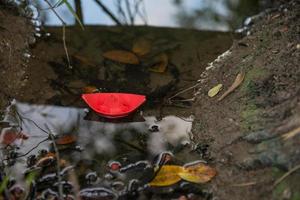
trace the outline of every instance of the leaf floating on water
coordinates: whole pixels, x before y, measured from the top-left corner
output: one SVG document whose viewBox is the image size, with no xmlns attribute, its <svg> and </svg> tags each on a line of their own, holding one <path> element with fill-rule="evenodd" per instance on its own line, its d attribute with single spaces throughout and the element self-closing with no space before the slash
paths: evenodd
<svg viewBox="0 0 300 200">
<path fill-rule="evenodd" d="M 80 64 L 83 65 L 91 66 L 95 66 L 95 64 L 91 61 L 85 57 L 81 55 L 76 54 L 72 56 L 73 59 Z"/>
<path fill-rule="evenodd" d="M 77 141 L 77 136 L 73 135 L 67 135 L 63 136 L 55 140 L 56 144 L 60 145 L 64 145 L 74 143 Z"/>
<path fill-rule="evenodd" d="M 87 86 L 83 88 L 83 92 L 86 94 L 98 92 L 100 91 L 94 86 Z"/>
<path fill-rule="evenodd" d="M 216 174 L 216 170 L 201 162 L 198 163 L 193 165 L 183 167 L 183 170 L 177 174 L 182 178 L 182 179 L 190 182 L 197 183 L 205 183 L 211 180 Z"/>
<path fill-rule="evenodd" d="M 215 86 L 208 91 L 208 95 L 209 97 L 213 97 L 217 95 L 222 88 L 223 85 L 221 84 L 219 84 Z"/>
<path fill-rule="evenodd" d="M 17 140 L 26 140 L 30 137 L 22 132 L 18 132 L 15 130 L 8 128 L 5 129 L 4 128 L 0 136 L 0 143 L 7 145 L 9 145 L 13 143 Z"/>
<path fill-rule="evenodd" d="M 180 181 L 181 179 L 179 175 L 178 177 L 178 173 L 182 171 L 184 169 L 180 166 L 172 165 L 163 165 L 159 170 L 155 177 L 149 184 L 151 186 L 167 186 L 172 185 Z"/>
<path fill-rule="evenodd" d="M 164 53 L 163 53 L 159 55 L 155 58 L 154 58 L 156 62 L 155 62 L 154 66 L 152 66 L 149 70 L 153 72 L 161 73 L 165 72 L 168 64 L 168 56 Z"/>
<path fill-rule="evenodd" d="M 241 83 L 243 82 L 245 75 L 245 74 L 246 73 L 243 72 L 239 73 L 236 77 L 236 78 L 234 82 L 228 89 L 218 100 L 219 101 L 223 100 L 223 99 L 231 93 L 237 88 L 238 88 Z"/>
<path fill-rule="evenodd" d="M 151 49 L 151 45 L 150 41 L 145 39 L 146 38 L 140 38 L 136 40 L 133 45 L 132 51 L 138 55 L 139 56 L 143 56 L 149 53 Z"/>
<path fill-rule="evenodd" d="M 135 65 L 139 64 L 139 60 L 137 56 L 134 54 L 128 51 L 120 50 L 111 50 L 113 51 L 108 51 L 103 54 L 103 58 L 104 57 L 108 59 L 122 63 L 129 64 L 135 64 Z"/>
</svg>

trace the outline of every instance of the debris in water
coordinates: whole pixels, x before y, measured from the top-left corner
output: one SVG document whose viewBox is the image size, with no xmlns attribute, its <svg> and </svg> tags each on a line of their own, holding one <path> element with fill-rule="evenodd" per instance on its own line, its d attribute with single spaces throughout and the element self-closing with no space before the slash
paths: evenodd
<svg viewBox="0 0 300 200">
<path fill-rule="evenodd" d="M 103 57 L 111 60 L 116 61 L 121 63 L 130 64 L 136 65 L 139 64 L 139 60 L 137 56 L 134 54 L 128 51 L 120 50 L 111 50 L 113 51 L 108 51 L 103 54 Z"/>
<path fill-rule="evenodd" d="M 154 178 L 149 184 L 151 186 L 159 186 L 159 187 L 172 185 L 180 181 L 181 179 L 178 173 L 182 171 L 184 169 L 180 166 L 174 165 L 163 165 L 157 170 L 159 170 Z"/>
<path fill-rule="evenodd" d="M 86 180 L 89 185 L 95 184 L 97 182 L 98 178 L 98 176 L 96 172 L 92 172 L 88 173 L 85 177 Z"/>
<path fill-rule="evenodd" d="M 168 186 L 174 184 L 178 182 L 182 179 L 193 183 L 204 183 L 210 181 L 216 174 L 216 170 L 203 163 L 203 161 L 193 161 L 195 162 L 185 164 L 184 166 L 174 165 L 164 165 L 159 168 L 154 179 L 148 184 L 151 186 Z"/>
<path fill-rule="evenodd" d="M 156 63 L 152 66 L 151 66 L 149 70 L 153 72 L 162 73 L 166 71 L 168 64 L 168 56 L 164 53 L 162 53 L 160 54 L 154 58 L 154 63 Z"/>
<path fill-rule="evenodd" d="M 98 200 L 102 200 L 117 199 L 118 195 L 111 190 L 108 189 L 103 187 L 98 187 L 96 188 L 90 188 L 82 189 L 79 193 L 80 198 L 83 200 L 93 200 L 97 199 Z"/>
<path fill-rule="evenodd" d="M 110 170 L 115 171 L 119 171 L 121 167 L 122 167 L 120 162 L 116 161 L 113 161 L 109 163 L 108 166 Z"/>
<path fill-rule="evenodd" d="M 211 180 L 216 174 L 216 170 L 203 163 L 203 161 L 198 161 L 190 164 L 189 163 L 184 165 L 183 170 L 178 173 L 179 176 L 183 179 L 190 182 L 197 183 L 205 183 Z"/>
<path fill-rule="evenodd" d="M 55 140 L 55 143 L 59 145 L 63 145 L 72 144 L 76 142 L 77 140 L 77 136 L 73 134 L 69 134 L 61 136 Z"/>
<path fill-rule="evenodd" d="M 134 43 L 132 48 L 133 49 L 131 50 L 139 56 L 143 56 L 147 54 L 151 51 L 151 45 L 150 41 L 145 39 L 146 38 L 138 38 Z"/>
</svg>

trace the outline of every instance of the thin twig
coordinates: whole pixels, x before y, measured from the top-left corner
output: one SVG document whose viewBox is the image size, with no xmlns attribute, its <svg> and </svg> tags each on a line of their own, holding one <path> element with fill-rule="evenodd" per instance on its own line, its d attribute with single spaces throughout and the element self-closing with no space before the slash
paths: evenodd
<svg viewBox="0 0 300 200">
<path fill-rule="evenodd" d="M 61 22 L 63 25 L 66 25 L 65 21 L 63 20 L 55 10 L 54 8 L 48 0 L 44 0 L 48 5 L 49 7 Z"/>
<path fill-rule="evenodd" d="M 195 88 L 199 86 L 201 84 L 199 83 L 198 83 L 194 85 L 181 91 L 180 91 L 174 95 L 168 98 L 169 102 L 170 101 L 175 97 L 190 90 Z"/>
<path fill-rule="evenodd" d="M 79 20 L 75 20 L 76 21 L 76 25 L 77 25 L 81 26 L 80 25 L 79 21 L 82 22 L 83 19 L 82 6 L 81 7 L 82 3 L 81 0 L 76 0 L 74 1 L 75 3 L 75 10 L 77 17 L 78 15 Z"/>
<path fill-rule="evenodd" d="M 24 123 L 23 120 L 26 120 L 31 122 L 39 129 L 44 133 L 46 133 L 48 135 L 50 134 L 44 129 L 39 126 L 36 122 L 31 119 L 27 118 L 23 116 L 18 112 L 16 110 L 16 113 L 21 121 L 21 123 Z"/>
<path fill-rule="evenodd" d="M 47 141 L 48 140 L 50 139 L 48 138 L 45 139 L 41 141 L 32 148 L 27 152 L 23 154 L 18 156 L 17 158 L 20 158 L 26 156 L 38 147 L 39 147 L 39 145 Z"/>
<path fill-rule="evenodd" d="M 189 99 L 176 100 L 172 100 L 172 102 L 191 102 L 195 101 L 196 98 L 194 97 Z"/>
<path fill-rule="evenodd" d="M 274 182 L 273 187 L 274 188 L 275 187 L 280 183 L 286 178 L 294 172 L 298 170 L 299 168 L 300 170 L 300 164 L 298 165 L 297 165 L 282 176 Z"/>
<path fill-rule="evenodd" d="M 251 181 L 253 182 L 242 183 L 230 185 L 230 186 L 235 187 L 245 187 L 255 185 L 258 183 L 255 181 Z"/>
<path fill-rule="evenodd" d="M 99 0 L 94 0 L 98 5 L 99 6 L 100 6 L 103 11 L 114 21 L 117 25 L 122 26 L 122 24 L 109 9 Z"/>
<path fill-rule="evenodd" d="M 67 47 L 66 43 L 65 34 L 65 25 L 63 25 L 63 30 L 62 28 L 63 32 L 63 37 L 62 35 L 63 44 L 66 56 L 68 63 L 69 68 L 72 69 L 72 67 L 70 63 L 70 60 Z"/>
<path fill-rule="evenodd" d="M 282 135 L 282 138 L 285 140 L 289 139 L 297 135 L 298 134 L 300 134 L 300 126 Z"/>
<path fill-rule="evenodd" d="M 129 0 L 125 0 L 125 3 L 128 15 L 130 20 L 130 24 L 133 25 L 134 23 L 134 19 L 133 15 L 131 11 Z"/>
<path fill-rule="evenodd" d="M 138 14 L 144 22 L 146 26 L 148 22 L 148 21 L 147 11 L 146 10 L 145 1 L 141 0 L 143 5 L 142 6 L 142 11 L 138 10 Z"/>
<path fill-rule="evenodd" d="M 124 22 L 127 26 L 128 25 L 127 18 L 125 13 L 122 7 L 122 5 L 121 0 L 117 0 L 117 1 L 116 5 L 118 10 L 119 16 L 120 17 L 124 18 L 123 19 L 123 24 Z"/>
<path fill-rule="evenodd" d="M 48 0 L 44 0 L 49 6 L 49 7 L 61 22 L 63 27 L 62 31 L 63 33 L 62 37 L 64 49 L 68 63 L 68 67 L 71 69 L 72 67 L 70 63 L 70 60 L 67 47 L 65 37 L 65 29 L 66 23 L 59 15 L 55 10 Z"/>
</svg>

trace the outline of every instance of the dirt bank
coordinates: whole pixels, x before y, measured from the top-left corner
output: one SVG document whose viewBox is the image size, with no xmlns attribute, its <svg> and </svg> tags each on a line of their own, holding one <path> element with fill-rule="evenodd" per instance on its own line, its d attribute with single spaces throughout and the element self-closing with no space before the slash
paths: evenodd
<svg viewBox="0 0 300 200">
<path fill-rule="evenodd" d="M 299 134 L 285 140 L 281 135 L 300 127 L 300 102 L 300 73 L 299 66 L 300 44 L 299 30 L 300 20 L 299 16 L 300 4 L 293 0 L 279 9 L 266 15 L 261 19 L 254 23 L 249 36 L 234 42 L 229 54 L 219 62 L 215 62 L 212 68 L 204 73 L 196 106 L 196 117 L 199 121 L 196 129 L 201 141 L 211 141 L 209 150 L 219 173 L 217 177 L 212 184 L 212 190 L 217 199 L 300 199 L 300 187 L 299 183 L 300 171 L 296 172 L 274 187 L 274 181 L 300 163 L 299 148 Z M 217 100 L 224 91 L 228 89 L 239 73 L 245 73 L 244 81 L 234 92 L 221 101 Z M 223 91 L 213 99 L 207 96 L 208 90 L 219 83 L 223 84 Z"/>
</svg>

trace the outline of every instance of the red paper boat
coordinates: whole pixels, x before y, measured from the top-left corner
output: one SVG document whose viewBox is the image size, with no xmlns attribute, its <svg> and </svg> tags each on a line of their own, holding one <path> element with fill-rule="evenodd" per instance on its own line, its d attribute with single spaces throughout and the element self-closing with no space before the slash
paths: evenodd
<svg viewBox="0 0 300 200">
<path fill-rule="evenodd" d="M 134 111 L 146 101 L 146 97 L 144 95 L 140 95 L 123 93 L 92 93 L 90 94 L 82 94 L 82 97 L 87 104 L 91 108 L 96 112 L 101 115 L 108 118 L 119 118 L 124 117 L 128 115 Z"/>
</svg>

